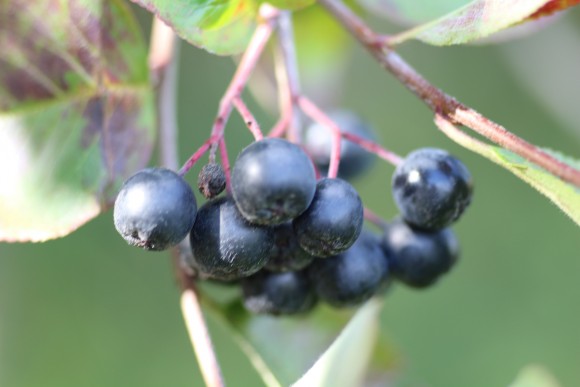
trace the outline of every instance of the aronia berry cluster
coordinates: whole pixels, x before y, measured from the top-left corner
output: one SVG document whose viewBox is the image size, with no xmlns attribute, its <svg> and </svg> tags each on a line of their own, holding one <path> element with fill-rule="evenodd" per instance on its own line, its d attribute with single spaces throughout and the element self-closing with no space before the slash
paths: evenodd
<svg viewBox="0 0 580 387">
<path fill-rule="evenodd" d="M 456 262 L 459 250 L 457 240 L 448 226 L 458 219 L 471 200 L 472 184 L 470 174 L 461 162 L 444 151 L 427 148 L 413 152 L 397 166 L 392 182 L 393 195 L 402 215 L 387 225 L 382 236 L 363 228 L 364 206 L 354 186 L 340 177 L 352 178 L 372 165 L 373 155 L 354 144 L 342 147 L 339 178 L 316 177 L 316 167 L 324 175 L 330 159 L 330 134 L 312 125 L 305 133 L 304 148 L 283 139 L 269 138 L 253 142 L 241 152 L 233 166 L 230 193 L 219 195 L 225 188 L 225 174 L 217 163 L 203 166 L 198 181 L 200 191 L 209 200 L 198 209 L 192 189 L 180 175 L 167 169 L 151 168 L 140 171 L 126 181 L 117 198 L 114 211 L 115 227 L 128 243 L 149 250 L 164 250 L 177 244 L 189 235 L 193 254 L 193 267 L 201 278 L 241 283 L 245 307 L 254 313 L 293 314 L 308 312 L 320 300 L 336 307 L 347 307 L 360 304 L 385 289 L 392 277 L 412 287 L 425 287 L 432 284 Z M 352 125 L 343 124 L 344 130 L 373 139 L 372 131 L 351 117 Z"/>
</svg>

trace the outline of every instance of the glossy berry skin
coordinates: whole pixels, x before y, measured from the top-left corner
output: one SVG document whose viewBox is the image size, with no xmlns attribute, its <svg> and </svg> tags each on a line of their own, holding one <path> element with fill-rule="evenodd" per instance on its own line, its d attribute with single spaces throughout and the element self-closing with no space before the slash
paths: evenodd
<svg viewBox="0 0 580 387">
<path fill-rule="evenodd" d="M 221 197 L 205 203 L 199 210 L 197 218 L 190 234 L 190 240 L 193 254 L 194 268 L 199 271 L 202 276 L 227 281 L 249 276 L 264 267 L 271 253 L 274 241 L 274 234 L 272 229 L 251 224 L 240 214 L 231 198 L 227 197 Z"/>
<path fill-rule="evenodd" d="M 216 163 L 210 163 L 203 166 L 198 176 L 198 188 L 201 194 L 207 199 L 211 199 L 222 193 L 226 186 L 226 180 L 225 173 L 221 165 Z"/>
<path fill-rule="evenodd" d="M 314 168 L 306 153 L 298 146 L 282 139 L 274 138 L 268 138 L 253 143 L 244 149 L 238 157 L 233 169 L 232 178 L 232 193 L 239 210 L 249 222 L 265 225 L 278 225 L 293 219 L 306 210 L 312 200 L 316 187 L 316 181 Z"/>
<path fill-rule="evenodd" d="M 389 273 L 388 261 L 381 247 L 379 238 L 369 232 L 364 231 L 352 247 L 341 254 L 325 259 L 317 259 L 309 266 L 308 271 L 311 283 L 320 299 L 336 307 L 345 307 L 354 306 L 362 303 L 370 298 L 384 287 L 388 281 Z"/>
<path fill-rule="evenodd" d="M 322 175 L 326 176 L 328 171 L 333 140 L 333 133 L 326 127 L 317 123 L 313 123 L 306 128 L 304 135 L 304 146 Z M 347 180 L 357 177 L 372 167 L 376 159 L 374 155 L 353 142 L 343 139 L 341 142 L 340 161 L 338 173 L 338 177 Z M 329 113 L 329 117 L 338 125 L 343 132 L 350 133 L 371 141 L 376 141 L 376 136 L 370 125 L 362 120 L 359 116 L 352 112 L 344 110 Z"/>
<path fill-rule="evenodd" d="M 416 230 L 400 219 L 396 219 L 386 228 L 382 241 L 383 249 L 389 258 L 390 268 L 394 277 L 411 287 L 420 288 L 428 287 L 436 282 L 440 276 L 449 271 L 459 258 L 459 247 L 458 242 L 453 231 L 449 228 L 434 232 Z"/>
<path fill-rule="evenodd" d="M 286 315 L 304 313 L 310 310 L 315 306 L 317 299 L 312 289 L 305 272 L 301 271 L 280 273 L 275 273 L 262 271 L 242 281 L 242 287 L 244 302 L 244 306 L 250 311 L 254 313 L 281 315 Z"/>
<path fill-rule="evenodd" d="M 448 226 L 459 218 L 471 201 L 473 189 L 472 177 L 467 169 L 460 161 L 443 150 L 430 148 L 422 148 L 409 154 L 401 164 L 397 166 L 392 181 L 394 199 L 405 221 L 418 228 L 429 230 L 438 230 Z"/>
<path fill-rule="evenodd" d="M 196 218 L 197 206 L 192 189 L 182 177 L 170 170 L 162 168 L 148 168 L 138 172 L 127 180 L 123 185 L 116 199 L 114 207 L 114 223 L 117 230 L 128 243 L 148 250 L 157 251 L 164 250 L 176 245 L 185 238 L 191 229 Z"/>
<path fill-rule="evenodd" d="M 271 251 L 271 255 L 269 260 L 265 267 L 266 270 L 271 271 L 278 272 L 295 271 L 303 269 L 311 263 L 314 257 L 302 249 L 299 244 L 290 221 L 274 228 L 275 240 L 274 247 Z"/>
<path fill-rule="evenodd" d="M 325 178 L 318 182 L 315 196 L 309 208 L 293 222 L 294 229 L 301 247 L 310 254 L 319 257 L 327 257 L 338 254 L 352 246 L 361 233 L 363 222 L 363 207 L 362 202 L 356 190 L 347 182 L 341 179 L 331 179 Z"/>
</svg>

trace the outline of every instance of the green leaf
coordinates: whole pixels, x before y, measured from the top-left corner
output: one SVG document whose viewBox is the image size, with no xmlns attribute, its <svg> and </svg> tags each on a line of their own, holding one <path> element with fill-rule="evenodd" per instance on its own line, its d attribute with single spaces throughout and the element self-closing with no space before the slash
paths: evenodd
<svg viewBox="0 0 580 387">
<path fill-rule="evenodd" d="M 428 22 L 441 17 L 471 2 L 471 0 L 439 0 L 435 1 L 431 0 L 357 0 L 361 5 L 374 14 L 384 17 L 392 21 L 403 25 L 412 26 Z"/>
<path fill-rule="evenodd" d="M 72 0 L 65 3 L 57 0 L 45 0 L 32 3 L 22 0 L 12 0 L 0 6 L 0 46 L 4 47 L 0 67 L 0 163 L 4 166 L 0 172 L 0 241 L 41 241 L 65 235 L 97 215 L 112 202 L 122 181 L 149 160 L 154 133 L 153 95 L 148 83 L 145 46 L 137 24 L 125 3 L 120 0 L 110 1 Z"/>
<path fill-rule="evenodd" d="M 545 6 L 551 0 L 475 0 L 461 8 L 446 15 L 436 20 L 409 30 L 394 36 L 391 44 L 399 44 L 410 39 L 417 39 L 430 44 L 440 46 L 467 43 L 485 37 L 521 22 L 529 18 Z"/>
<path fill-rule="evenodd" d="M 263 3 L 266 2 L 278 8 L 292 10 L 297 10 L 314 4 L 317 0 L 272 0 L 266 1 L 262 0 L 259 2 Z"/>
<path fill-rule="evenodd" d="M 353 341 L 356 334 L 361 340 L 361 345 L 371 340 L 373 345 L 367 348 L 368 344 L 364 344 L 364 351 L 374 350 L 372 357 L 367 353 L 358 353 L 361 373 L 369 363 L 373 379 L 379 383 L 386 380 L 392 371 L 395 356 L 391 347 L 382 336 L 378 338 L 378 318 L 382 303 L 379 299 L 370 301 L 353 315 L 352 311 L 336 310 L 321 305 L 306 316 L 278 317 L 259 315 L 250 315 L 238 300 L 225 307 L 216 304 L 206 297 L 202 301 L 205 309 L 211 319 L 227 329 L 259 373 L 266 385 L 270 387 L 290 385 L 312 368 L 322 353 L 329 347 L 341 346 Z M 332 344 L 338 334 L 343 329 L 336 343 Z M 322 355 L 326 358 L 339 355 Z M 206 285 L 204 293 L 209 289 Z M 351 365 L 351 371 L 356 370 Z M 360 375 L 358 371 L 353 376 Z M 329 365 L 328 359 L 324 361 Z M 351 322 L 347 323 L 352 316 Z"/>
<path fill-rule="evenodd" d="M 545 368 L 539 365 L 528 365 L 520 371 L 516 379 L 509 387 L 559 387 L 560 385 L 553 375 Z"/>
<path fill-rule="evenodd" d="M 217 55 L 230 55 L 239 53 L 245 49 L 256 26 L 258 3 L 253 0 L 131 0 L 152 12 L 171 26 L 178 35 L 190 43 Z"/>
<path fill-rule="evenodd" d="M 335 106 L 339 103 L 346 72 L 352 56 L 352 40 L 345 29 L 321 6 L 316 5 L 295 13 L 295 36 L 297 44 L 297 54 L 301 79 L 305 93 L 322 106 Z"/>
<path fill-rule="evenodd" d="M 312 386 L 325 387 L 341 386 L 346 387 L 354 387 L 362 385 L 379 332 L 379 317 L 383 302 L 375 299 L 366 303 L 355 315 L 332 344 L 316 362 L 293 386 L 298 387 L 308 387 Z"/>
<path fill-rule="evenodd" d="M 468 149 L 485 157 L 508 170 L 547 197 L 575 222 L 580 226 L 580 189 L 563 181 L 540 167 L 505 149 L 487 144 L 476 139 L 468 135 L 459 129 L 454 127 L 448 122 L 441 120 L 438 126 L 446 135 L 459 144 Z M 542 149 L 564 163 L 576 168 L 580 168 L 580 161 L 564 155 L 559 152 L 547 149 Z"/>
</svg>

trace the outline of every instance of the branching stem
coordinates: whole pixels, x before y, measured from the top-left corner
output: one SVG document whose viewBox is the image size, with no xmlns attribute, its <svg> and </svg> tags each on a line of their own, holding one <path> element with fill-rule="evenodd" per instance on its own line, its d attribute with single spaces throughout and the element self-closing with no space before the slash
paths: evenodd
<svg viewBox="0 0 580 387">
<path fill-rule="evenodd" d="M 267 4 L 263 4 L 260 9 L 261 22 L 257 27 L 240 61 L 236 71 L 225 93 L 220 102 L 218 112 L 210 135 L 223 137 L 224 129 L 233 108 L 233 103 L 234 99 L 239 97 L 244 89 L 252 72 L 256 65 L 266 45 L 270 38 L 275 27 L 279 11 Z M 217 149 L 217 145 L 213 145 L 210 151 L 210 158 L 214 160 Z"/>
<path fill-rule="evenodd" d="M 378 35 L 372 30 L 340 0 L 319 0 L 320 4 L 328 10 L 375 58 L 384 68 L 390 72 L 410 90 L 429 106 L 433 112 L 441 115 L 453 122 L 461 124 L 471 129 L 491 141 L 513 152 L 534 163 L 567 182 L 580 188 L 580 171 L 558 160 L 530 143 L 510 132 L 500 125 L 494 122 L 435 87 L 419 74 L 396 53 L 388 47 L 388 37 Z"/>
<path fill-rule="evenodd" d="M 263 137 L 260 127 L 257 121 L 251 112 L 240 97 L 233 98 L 233 104 L 236 108 L 240 114 L 246 125 L 254 137 L 255 140 L 258 141 L 262 139 Z"/>
</svg>

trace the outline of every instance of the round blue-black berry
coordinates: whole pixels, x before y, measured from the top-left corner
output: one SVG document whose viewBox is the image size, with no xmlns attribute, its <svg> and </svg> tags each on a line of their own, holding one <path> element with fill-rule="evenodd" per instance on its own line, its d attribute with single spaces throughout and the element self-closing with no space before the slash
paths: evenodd
<svg viewBox="0 0 580 387">
<path fill-rule="evenodd" d="M 114 223 L 117 230 L 128 243 L 148 250 L 157 251 L 164 250 L 176 245 L 185 238 L 191 229 L 196 218 L 197 206 L 192 189 L 182 177 L 170 170 L 162 168 L 148 168 L 138 172 L 129 178 L 123 185 L 116 199 L 114 207 Z"/>
<path fill-rule="evenodd" d="M 190 239 L 193 255 L 193 266 L 202 276 L 227 281 L 249 276 L 264 267 L 267 262 L 273 248 L 274 238 L 273 229 L 250 224 L 238 211 L 232 199 L 228 197 L 220 197 L 206 203 L 199 209 L 197 218 L 190 234 Z"/>
<path fill-rule="evenodd" d="M 325 178 L 318 182 L 315 195 L 309 208 L 301 215 L 293 221 L 294 230 L 301 246 L 306 252 L 318 257 L 328 257 L 337 254 L 351 247 L 361 233 L 363 222 L 363 204 L 355 188 L 347 182 L 341 179 L 331 179 Z"/>
<path fill-rule="evenodd" d="M 274 228 L 275 239 L 274 243 L 274 247 L 271 252 L 271 255 L 265 267 L 266 270 L 278 272 L 293 271 L 301 270 L 311 263 L 314 257 L 302 249 L 299 244 L 290 221 Z"/>
<path fill-rule="evenodd" d="M 438 230 L 448 226 L 459 218 L 471 201 L 473 189 L 472 177 L 467 169 L 459 160 L 443 150 L 430 148 L 423 148 L 410 153 L 400 165 L 398 165 L 392 178 L 393 196 L 403 218 L 414 227 L 429 230 Z"/>
<path fill-rule="evenodd" d="M 388 261 L 381 247 L 379 238 L 372 233 L 364 231 L 352 247 L 340 254 L 329 258 L 316 260 L 307 268 L 310 280 L 319 298 L 333 306 L 342 307 L 355 306 L 369 299 L 387 284 L 389 277 L 389 268 Z"/>
<path fill-rule="evenodd" d="M 316 181 L 314 168 L 306 153 L 298 146 L 283 139 L 269 138 L 252 143 L 241 152 L 235 163 L 232 174 L 232 193 L 238 208 L 245 218 L 253 223 L 265 225 L 278 225 L 293 219 L 307 209 L 313 197 L 316 187 Z"/>
<path fill-rule="evenodd" d="M 284 315 L 304 313 L 312 309 L 316 303 L 317 299 L 312 289 L 305 272 L 301 271 L 280 273 L 275 273 L 264 271 L 258 273 L 241 281 L 244 301 L 244 306 L 250 311 L 256 313 L 279 315 Z"/>
<path fill-rule="evenodd" d="M 327 175 L 330 162 L 330 158 L 333 141 L 333 133 L 326 127 L 318 123 L 313 123 L 305 129 L 304 138 L 304 147 L 311 157 L 317 167 L 323 175 Z M 341 141 L 340 161 L 338 173 L 338 177 L 347 180 L 357 177 L 372 167 L 376 157 L 371 153 L 367 151 L 359 145 L 345 139 Z M 330 112 L 329 117 L 339 126 L 342 132 L 354 134 L 364 139 L 372 141 L 376 141 L 376 136 L 371 126 L 354 113 L 346 110 Z"/>
<path fill-rule="evenodd" d="M 427 287 L 435 283 L 441 275 L 449 271 L 459 258 L 459 244 L 452 230 L 448 228 L 434 232 L 423 231 L 414 229 L 401 219 L 396 219 L 386 227 L 382 242 L 383 249 L 389 258 L 391 272 L 396 279 L 412 287 L 421 288 Z"/>
</svg>

